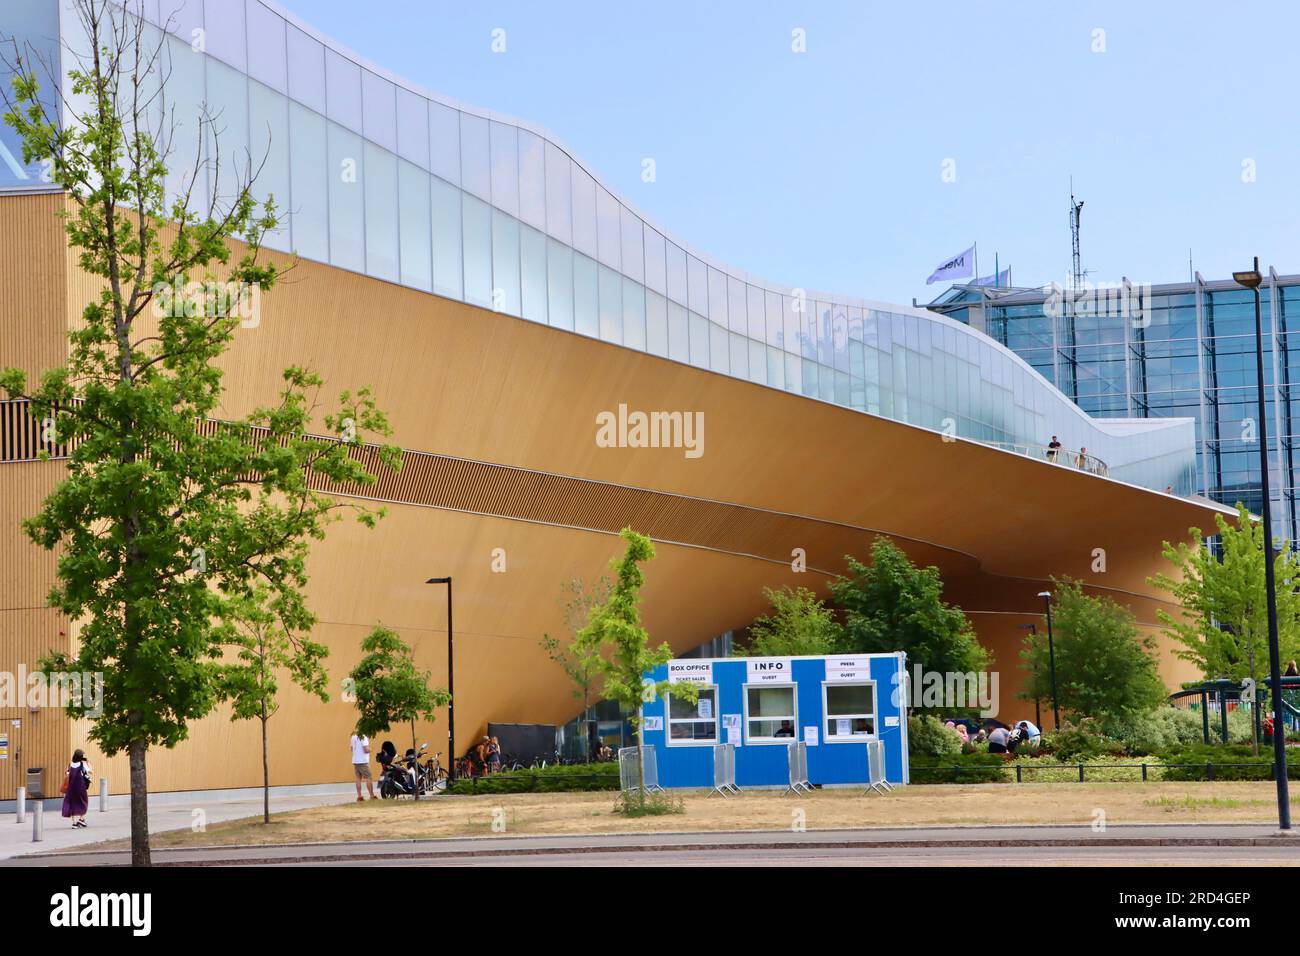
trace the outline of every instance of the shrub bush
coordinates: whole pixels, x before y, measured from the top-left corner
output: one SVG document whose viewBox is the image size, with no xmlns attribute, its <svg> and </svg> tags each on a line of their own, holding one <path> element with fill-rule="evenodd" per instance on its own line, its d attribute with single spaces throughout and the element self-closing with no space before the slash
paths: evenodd
<svg viewBox="0 0 1300 956">
<path fill-rule="evenodd" d="M 1201 713 L 1172 707 L 1162 707 L 1150 712 L 1124 716 L 1112 715 L 1099 720 L 1099 730 L 1107 737 L 1120 742 L 1128 754 L 1135 756 L 1147 755 L 1172 748 L 1203 743 Z"/>
<path fill-rule="evenodd" d="M 612 812 L 628 817 L 657 816 L 679 814 L 685 814 L 684 798 L 665 793 L 651 792 L 641 799 L 628 793 L 619 793 Z"/>
<path fill-rule="evenodd" d="M 1164 780 L 1187 781 L 1205 781 L 1209 775 L 1211 764 L 1214 781 L 1271 780 L 1272 751 L 1261 746 L 1261 752 L 1257 757 L 1249 745 L 1200 744 L 1166 752 L 1160 755 L 1161 760 L 1170 765 L 1164 772 Z M 1288 779 L 1300 779 L 1300 765 L 1288 757 Z M 1260 766 L 1227 766 L 1234 764 L 1257 764 Z"/>
<path fill-rule="evenodd" d="M 1078 763 L 1082 759 L 1094 758 L 1104 755 L 1118 756 L 1124 753 L 1124 744 L 1110 737 L 1103 732 L 1098 721 L 1090 718 L 1083 718 L 1076 721 L 1064 723 L 1059 729 L 1044 735 L 1044 748 L 1059 760 L 1065 762 Z"/>
<path fill-rule="evenodd" d="M 1005 768 L 1005 762 L 1002 755 L 983 752 L 941 755 L 912 754 L 909 759 L 911 782 L 917 784 L 937 784 L 1001 783 L 1010 782 L 1013 778 Z"/>
<path fill-rule="evenodd" d="M 1018 767 L 1022 783 L 1061 783 L 1078 782 L 1078 764 L 1084 764 L 1085 782 L 1140 782 L 1142 778 L 1141 764 L 1147 763 L 1147 780 L 1164 780 L 1162 768 L 1151 765 L 1160 762 L 1157 758 L 1105 754 L 1098 756 L 1077 758 L 1064 763 L 1053 756 L 1018 757 L 1007 766 L 1013 780 Z"/>
<path fill-rule="evenodd" d="M 913 755 L 932 756 L 960 755 L 962 748 L 961 738 L 957 732 L 946 727 L 938 718 L 929 715 L 909 716 L 908 727 L 909 753 Z"/>
<path fill-rule="evenodd" d="M 538 770 L 507 771 L 471 779 L 459 779 L 447 789 L 448 793 L 465 795 L 537 792 L 573 792 L 614 791 L 619 789 L 619 768 L 616 762 L 605 763 L 549 766 Z"/>
</svg>

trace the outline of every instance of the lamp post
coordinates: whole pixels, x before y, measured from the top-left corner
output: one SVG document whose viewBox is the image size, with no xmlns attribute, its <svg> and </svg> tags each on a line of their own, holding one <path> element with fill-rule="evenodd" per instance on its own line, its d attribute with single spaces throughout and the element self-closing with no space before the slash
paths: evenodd
<svg viewBox="0 0 1300 956">
<path fill-rule="evenodd" d="M 1054 645 L 1052 621 L 1051 592 L 1039 592 L 1038 596 L 1044 599 L 1046 607 L 1046 615 L 1049 650 L 1049 662 L 1054 723 L 1054 730 L 1060 730 L 1060 717 L 1057 690 L 1057 679 L 1054 654 Z"/>
<path fill-rule="evenodd" d="M 1042 725 L 1041 714 L 1041 703 L 1039 698 L 1035 696 L 1035 724 L 1041 730 Z M 1019 625 L 1019 629 L 1028 630 L 1032 637 L 1036 638 L 1037 631 L 1036 624 L 1031 623 Z"/>
<path fill-rule="evenodd" d="M 1256 341 L 1258 433 L 1262 499 L 1261 516 L 1264 543 L 1266 592 L 1275 761 L 1275 772 L 1280 830 L 1291 830 L 1287 762 L 1285 746 L 1285 727 L 1282 718 L 1281 674 L 1277 619 L 1273 545 L 1271 518 L 1267 428 L 1260 291 L 1262 280 L 1258 257 L 1254 257 L 1252 270 L 1233 273 L 1234 282 L 1253 291 Z"/>
<path fill-rule="evenodd" d="M 448 772 L 448 784 L 453 783 L 456 778 L 456 765 L 454 729 L 454 709 L 455 703 L 454 680 L 454 656 L 452 602 L 452 578 L 448 576 L 428 579 L 427 584 L 446 584 L 448 590 L 447 603 L 447 621 L 448 639 L 447 643 L 448 663 L 448 750 L 449 767 Z"/>
</svg>

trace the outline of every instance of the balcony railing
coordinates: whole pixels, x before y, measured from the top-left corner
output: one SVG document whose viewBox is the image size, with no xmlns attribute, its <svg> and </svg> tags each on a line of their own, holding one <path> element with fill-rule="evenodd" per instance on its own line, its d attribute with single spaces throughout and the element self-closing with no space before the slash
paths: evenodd
<svg viewBox="0 0 1300 956">
<path fill-rule="evenodd" d="M 1107 464 L 1099 458 L 1078 450 L 1062 448 L 1052 450 L 1045 445 L 1032 443 L 987 441 L 983 443 L 994 447 L 1072 468 L 1103 477 L 1108 477 L 1109 471 Z"/>
</svg>

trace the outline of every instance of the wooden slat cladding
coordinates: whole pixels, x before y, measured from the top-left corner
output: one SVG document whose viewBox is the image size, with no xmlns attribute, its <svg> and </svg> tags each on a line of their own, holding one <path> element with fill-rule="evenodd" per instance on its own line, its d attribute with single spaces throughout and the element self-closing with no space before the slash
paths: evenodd
<svg viewBox="0 0 1300 956">
<path fill-rule="evenodd" d="M 67 247 L 61 225 L 54 215 L 63 205 L 62 194 L 0 196 L 0 367 L 22 368 L 33 382 L 44 370 L 65 364 L 68 349 L 66 316 L 67 300 Z"/>
<path fill-rule="evenodd" d="M 376 446 L 358 446 L 351 451 L 379 480 L 367 488 L 339 485 L 317 474 L 308 482 L 317 491 L 381 502 L 416 505 L 608 533 L 630 526 L 657 540 L 788 562 L 795 547 L 811 551 L 815 546 L 848 538 L 856 545 L 868 546 L 871 530 L 727 503 L 417 451 L 403 451 L 401 469 L 396 473 L 382 466 Z M 39 429 L 22 402 L 0 403 L 0 461 L 24 461 L 35 457 L 34 450 L 43 447 L 57 457 L 66 454 L 66 449 L 38 445 Z M 199 428 L 209 434 L 229 425 L 207 420 Z M 333 439 L 312 436 L 324 443 Z"/>
<path fill-rule="evenodd" d="M 0 497 L 0 671 L 22 691 L 21 674 L 35 671 L 38 661 L 52 650 L 72 648 L 67 617 L 45 606 L 47 597 L 56 580 L 55 553 L 40 549 L 27 538 L 20 523 L 38 510 L 41 502 L 54 488 L 63 470 L 57 463 L 24 463 L 4 467 L 4 495 Z M 22 698 L 0 700 L 0 733 L 9 736 L 9 760 L 0 761 L 0 799 L 11 799 L 16 787 L 23 785 L 22 774 L 27 767 L 47 767 L 47 786 L 58 787 L 58 774 L 70 756 L 71 723 L 61 711 L 42 706 L 32 710 Z"/>
</svg>

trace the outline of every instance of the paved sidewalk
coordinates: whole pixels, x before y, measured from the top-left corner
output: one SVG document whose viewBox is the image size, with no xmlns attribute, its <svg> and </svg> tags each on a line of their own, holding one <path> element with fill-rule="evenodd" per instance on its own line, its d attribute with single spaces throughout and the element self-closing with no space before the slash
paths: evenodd
<svg viewBox="0 0 1300 956">
<path fill-rule="evenodd" d="M 98 796 L 92 795 L 86 829 L 72 829 L 69 821 L 60 817 L 61 799 L 44 801 L 44 841 L 32 842 L 34 809 L 29 804 L 24 822 L 18 825 L 12 803 L 0 815 L 0 860 L 38 853 L 49 853 L 108 840 L 129 838 L 129 799 L 122 796 L 110 797 L 108 810 L 100 813 Z M 177 792 L 151 794 L 149 802 L 150 833 L 192 828 L 197 818 L 209 824 L 260 815 L 263 807 L 262 791 L 254 789 L 244 790 Z M 271 813 L 278 813 L 356 800 L 352 784 L 333 784 L 308 787 L 272 788 L 270 803 Z"/>
</svg>

